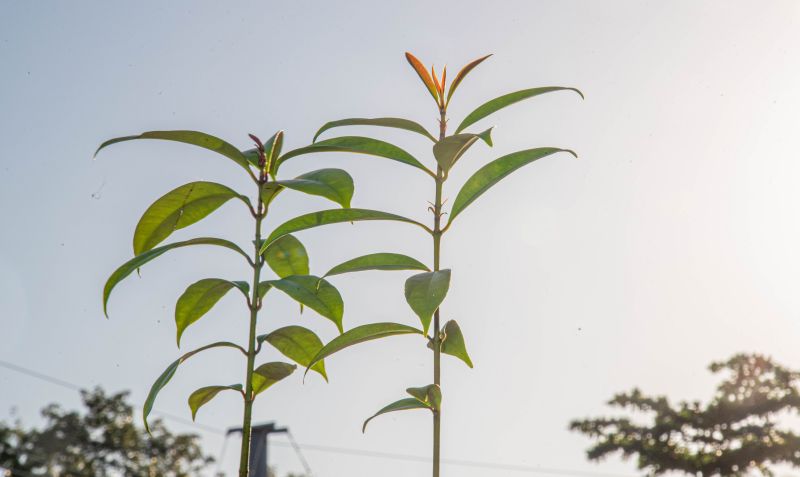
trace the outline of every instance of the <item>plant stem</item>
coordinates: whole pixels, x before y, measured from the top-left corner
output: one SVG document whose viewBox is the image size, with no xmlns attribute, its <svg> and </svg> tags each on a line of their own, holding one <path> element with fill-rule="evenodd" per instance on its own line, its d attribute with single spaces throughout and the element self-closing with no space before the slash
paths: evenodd
<svg viewBox="0 0 800 477">
<path fill-rule="evenodd" d="M 440 255 L 442 231 L 441 226 L 442 204 L 442 191 L 445 178 L 441 166 L 437 166 L 435 198 L 434 207 L 433 250 L 434 271 L 438 271 L 440 267 Z M 434 375 L 434 384 L 441 386 L 441 368 L 440 364 L 441 358 L 440 313 L 438 308 L 434 313 L 433 331 Z M 433 410 L 433 477 L 439 477 L 440 473 L 441 420 L 441 409 Z M 446 135 L 446 110 L 444 106 L 440 106 L 440 130 L 439 141 L 443 140 Z"/>
<path fill-rule="evenodd" d="M 246 384 L 244 398 L 244 408 L 242 428 L 242 438 L 239 471 L 239 477 L 247 477 L 249 473 L 249 461 L 251 434 L 252 408 L 254 399 L 253 392 L 252 378 L 256 353 L 256 338 L 257 316 L 261 305 L 258 292 L 258 287 L 261 269 L 264 263 L 259 253 L 261 242 L 261 225 L 266 213 L 259 194 L 257 211 L 255 215 L 255 233 L 253 265 L 253 280 L 251 288 L 249 332 L 246 377 Z M 259 184 L 259 192 L 263 184 L 264 178 L 263 172 Z"/>
</svg>

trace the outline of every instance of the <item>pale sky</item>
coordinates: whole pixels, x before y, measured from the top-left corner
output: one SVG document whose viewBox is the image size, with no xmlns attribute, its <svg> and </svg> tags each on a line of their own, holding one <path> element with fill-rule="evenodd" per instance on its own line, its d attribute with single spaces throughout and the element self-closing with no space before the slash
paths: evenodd
<svg viewBox="0 0 800 477">
<path fill-rule="evenodd" d="M 585 462 L 586 438 L 566 430 L 570 419 L 608 412 L 603 403 L 614 393 L 634 387 L 675 399 L 708 399 L 715 383 L 705 365 L 740 351 L 766 352 L 787 365 L 800 368 L 800 226 L 797 219 L 800 136 L 800 3 L 793 1 L 462 1 L 302 2 L 0 2 L 0 208 L 3 224 L 0 247 L 0 358 L 82 386 L 131 391 L 133 400 L 142 403 L 153 380 L 181 353 L 174 345 L 173 303 L 189 283 L 207 277 L 246 279 L 246 269 L 226 252 L 194 247 L 165 255 L 119 286 L 110 300 L 110 321 L 102 317 L 101 289 L 107 276 L 130 255 L 133 229 L 145 207 L 168 190 L 193 180 L 213 180 L 252 193 L 239 169 L 220 156 L 188 146 L 159 142 L 117 144 L 92 162 L 92 151 L 106 138 L 159 129 L 199 129 L 248 149 L 247 132 L 266 137 L 284 128 L 289 149 L 306 145 L 323 122 L 346 117 L 400 116 L 435 127 L 434 105 L 403 57 L 404 50 L 451 71 L 486 52 L 495 54 L 463 83 L 450 108 L 454 123 L 487 99 L 518 89 L 550 85 L 578 86 L 587 97 L 555 93 L 511 107 L 476 125 L 495 126 L 495 147 L 475 146 L 451 175 L 447 197 L 481 164 L 512 151 L 539 146 L 571 147 L 581 158 L 551 157 L 520 170 L 474 203 L 458 220 L 444 241 L 443 265 L 454 270 L 443 314 L 461 323 L 476 369 L 444 359 L 444 458 L 631 475 L 635 466 L 614 458 L 600 464 Z M 300 443 L 429 456 L 430 417 L 422 412 L 398 413 L 375 420 L 363 436 L 360 422 L 409 387 L 430 382 L 430 354 L 414 339 L 399 336 L 343 352 L 328 361 L 329 385 L 313 375 L 302 385 L 300 373 L 265 393 L 256 406 L 255 419 L 289 426 Z M 284 168 L 288 176 L 323 167 L 345 167 L 356 179 L 354 206 L 380 209 L 427 221 L 426 202 L 434 197 L 431 182 L 411 168 L 389 161 L 342 154 L 297 157 Z M 417 228 L 387 223 L 367 223 L 301 232 L 316 273 L 364 252 L 397 251 L 430 261 L 430 242 Z M 346 299 L 345 327 L 376 321 L 418 322 L 402 297 L 405 273 L 372 272 L 334 280 Z M 189 418 L 186 396 L 199 386 L 237 381 L 244 364 L 236 354 L 217 350 L 189 361 L 161 394 L 156 409 Z M 0 417 L 36 425 L 39 408 L 51 402 L 77 407 L 77 393 L 0 368 Z M 317 477 L 428 475 L 429 464 L 310 451 L 305 454 Z M 184 351 L 217 339 L 243 339 L 247 311 L 232 294 L 185 334 Z M 228 204 L 204 222 L 176 233 L 174 239 L 215 234 L 248 245 L 252 226 L 243 210 Z M 266 301 L 260 330 L 299 322 L 332 339 L 335 329 L 311 311 L 299 317 L 294 303 L 276 293 Z M 220 429 L 240 424 L 240 398 L 223 394 L 199 412 L 198 423 Z M 431 165 L 429 142 L 401 132 L 352 128 L 340 134 L 369 134 L 394 142 Z M 269 221 L 273 226 L 294 215 L 331 206 L 325 200 L 286 194 Z M 516 472 L 445 465 L 443 476 L 527 475 Z M 172 430 L 200 432 L 206 452 L 219 455 L 221 436 L 169 420 Z M 281 472 L 302 470 L 290 448 L 274 446 L 271 457 Z M 236 468 L 238 441 L 230 440 L 222 465 L 229 472 Z"/>
</svg>

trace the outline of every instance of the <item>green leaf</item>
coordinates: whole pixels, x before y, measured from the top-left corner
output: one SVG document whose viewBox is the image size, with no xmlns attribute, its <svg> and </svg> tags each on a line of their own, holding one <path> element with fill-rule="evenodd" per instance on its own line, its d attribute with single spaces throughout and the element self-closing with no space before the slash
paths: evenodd
<svg viewBox="0 0 800 477">
<path fill-rule="evenodd" d="M 435 384 L 431 384 L 423 387 L 415 387 L 407 388 L 407 393 L 434 410 L 439 410 L 441 406 L 442 395 L 440 386 Z"/>
<path fill-rule="evenodd" d="M 560 152 L 566 152 L 578 157 L 572 150 L 553 148 L 537 148 L 515 152 L 499 158 L 485 165 L 476 172 L 465 182 L 454 201 L 448 222 L 448 226 L 466 207 L 499 181 L 521 167 L 544 157 Z"/>
<path fill-rule="evenodd" d="M 267 163 L 274 165 L 272 159 L 279 156 L 283 143 L 284 131 L 278 131 L 263 144 Z M 258 148 L 253 148 L 243 152 L 248 161 L 255 167 L 258 168 L 260 159 Z"/>
<path fill-rule="evenodd" d="M 446 101 L 446 105 L 448 105 L 452 96 L 457 88 L 469 72 L 473 69 L 479 64 L 488 58 L 493 55 L 490 54 L 472 61 L 463 67 L 456 76 L 451 85 L 448 92 Z"/>
<path fill-rule="evenodd" d="M 108 317 L 107 306 L 108 300 L 111 293 L 114 288 L 118 283 L 145 264 L 172 249 L 193 245 L 212 245 L 224 247 L 234 251 L 240 254 L 244 257 L 252 264 L 251 260 L 244 251 L 235 244 L 229 241 L 223 239 L 203 237 L 165 245 L 160 247 L 154 248 L 137 256 L 125 263 L 112 273 L 105 285 L 103 293 L 103 307 L 106 317 Z"/>
<path fill-rule="evenodd" d="M 257 289 L 258 298 L 263 299 L 266 294 L 272 287 L 272 286 L 269 281 L 259 282 Z"/>
<path fill-rule="evenodd" d="M 292 275 L 309 275 L 309 258 L 306 250 L 302 243 L 293 235 L 287 234 L 279 238 L 270 244 L 266 249 L 263 255 L 267 263 L 270 267 L 279 277 L 283 278 Z"/>
<path fill-rule="evenodd" d="M 352 136 L 345 136 L 325 140 L 297 149 L 288 152 L 279 158 L 276 166 L 279 167 L 287 160 L 294 157 L 305 154 L 321 152 L 347 152 L 371 155 L 398 161 L 413 166 L 422 170 L 433 176 L 434 174 L 415 158 L 404 150 L 396 146 L 386 142 L 366 137 Z"/>
<path fill-rule="evenodd" d="M 188 399 L 188 404 L 192 413 L 192 420 L 195 420 L 197 412 L 201 406 L 209 402 L 220 392 L 226 390 L 242 391 L 242 384 L 235 384 L 226 386 L 216 385 L 199 388 L 190 395 Z"/>
<path fill-rule="evenodd" d="M 429 271 L 429 268 L 420 262 L 413 258 L 405 255 L 393 253 L 374 253 L 355 258 L 342 263 L 330 269 L 324 276 L 324 277 L 359 271 L 374 270 L 418 270 Z"/>
<path fill-rule="evenodd" d="M 323 348 L 323 344 L 319 337 L 312 331 L 300 326 L 288 326 L 275 330 L 267 335 L 262 335 L 257 338 L 259 343 L 266 341 L 288 358 L 305 367 L 309 366 L 314 358 L 319 352 Z M 310 369 L 315 371 L 322 375 L 325 380 L 328 380 L 325 369 L 324 361 L 317 361 Z"/>
<path fill-rule="evenodd" d="M 217 183 L 200 181 L 189 183 L 172 190 L 154 202 L 145 212 L 137 225 L 133 241 L 134 254 L 138 255 L 153 248 L 169 236 L 173 231 L 186 227 L 203 219 L 232 198 L 239 198 L 246 202 L 240 194 L 225 186 Z"/>
<path fill-rule="evenodd" d="M 230 144 L 219 138 L 202 132 L 185 130 L 177 130 L 173 131 L 151 131 L 143 133 L 139 135 L 120 137 L 106 141 L 100 145 L 95 153 L 95 157 L 103 148 L 116 143 L 132 140 L 145 139 L 156 139 L 180 142 L 197 146 L 216 152 L 232 160 L 242 167 L 252 176 L 252 172 L 249 167 L 249 162 L 242 152 Z"/>
<path fill-rule="evenodd" d="M 404 222 L 416 225 L 426 230 L 430 230 L 425 225 L 410 219 L 394 214 L 373 210 L 365 209 L 352 208 L 348 209 L 332 209 L 315 212 L 296 217 L 285 222 L 276 228 L 264 242 L 261 248 L 261 253 L 273 242 L 284 235 L 323 225 L 348 222 L 379 220 L 387 220 Z"/>
<path fill-rule="evenodd" d="M 428 330 L 433 313 L 437 310 L 443 301 L 448 291 L 451 273 L 449 269 L 418 274 L 408 278 L 405 284 L 405 296 L 408 303 L 412 309 L 419 317 L 423 325 L 423 329 L 426 334 Z"/>
<path fill-rule="evenodd" d="M 407 119 L 387 117 L 381 118 L 351 118 L 328 122 L 319 129 L 315 135 L 312 142 L 316 142 L 317 138 L 324 132 L 335 127 L 359 125 L 375 126 L 396 128 L 405 130 L 415 132 L 424 136 L 435 142 L 436 140 L 423 126 L 416 122 Z"/>
<path fill-rule="evenodd" d="M 491 100 L 483 104 L 470 113 L 461 123 L 458 127 L 455 132 L 457 134 L 476 122 L 501 109 L 523 100 L 547 93 L 557 91 L 570 90 L 575 92 L 583 98 L 583 94 L 578 89 L 567 87 L 540 87 L 538 88 L 527 89 L 507 94 Z"/>
<path fill-rule="evenodd" d="M 215 278 L 201 279 L 189 286 L 177 301 L 175 311 L 175 320 L 177 327 L 177 343 L 179 347 L 182 334 L 188 326 L 200 319 L 206 313 L 231 289 L 237 287 L 247 297 L 249 285 L 243 282 L 236 282 Z"/>
<path fill-rule="evenodd" d="M 421 330 L 405 325 L 394 323 L 373 323 L 355 327 L 336 337 L 323 347 L 316 355 L 306 367 L 306 373 L 317 363 L 331 355 L 348 347 L 364 342 L 395 335 L 414 334 L 424 334 Z"/>
<path fill-rule="evenodd" d="M 450 320 L 445 325 L 443 331 L 444 336 L 440 346 L 441 352 L 455 357 L 462 360 L 468 367 L 473 368 L 473 364 L 467 352 L 464 338 L 458 323 L 454 320 Z"/>
<path fill-rule="evenodd" d="M 254 396 L 259 394 L 270 387 L 274 384 L 290 375 L 296 370 L 297 366 L 288 363 L 278 362 L 270 362 L 261 365 L 253 371 L 252 387 Z"/>
<path fill-rule="evenodd" d="M 180 365 L 190 357 L 202 351 L 215 347 L 232 347 L 237 349 L 246 355 L 246 351 L 241 347 L 231 342 L 216 342 L 211 344 L 204 346 L 184 354 L 180 358 L 169 365 L 166 369 L 157 379 L 153 384 L 150 390 L 143 407 L 143 418 L 145 429 L 150 432 L 147 418 L 151 411 L 156 398 L 161 389 L 165 387 L 174 375 Z"/>
<path fill-rule="evenodd" d="M 260 198 L 266 207 L 276 198 L 279 193 L 286 189 L 277 182 L 266 182 L 260 189 Z"/>
<path fill-rule="evenodd" d="M 340 294 L 336 288 L 324 279 L 310 275 L 293 275 L 269 282 L 273 287 L 282 291 L 301 304 L 307 306 L 318 313 L 334 322 L 341 334 L 343 330 L 342 323 L 344 305 Z"/>
<path fill-rule="evenodd" d="M 314 171 L 301 175 L 294 179 L 288 180 L 277 181 L 278 185 L 291 189 L 313 195 L 321 196 L 339 204 L 345 208 L 349 208 L 354 191 L 354 186 L 352 177 L 345 171 L 341 169 L 329 168 Z"/>
<path fill-rule="evenodd" d="M 418 409 L 425 409 L 432 410 L 429 406 L 415 398 L 404 398 L 388 405 L 381 409 L 363 423 L 362 429 L 362 433 L 365 432 L 367 424 L 376 417 L 391 412 Z"/>
<path fill-rule="evenodd" d="M 440 167 L 446 172 L 450 170 L 460 158 L 478 139 L 482 139 L 487 145 L 492 146 L 491 133 L 492 127 L 483 132 L 478 134 L 465 133 L 449 136 L 438 142 L 433 147 L 433 153 Z"/>
</svg>

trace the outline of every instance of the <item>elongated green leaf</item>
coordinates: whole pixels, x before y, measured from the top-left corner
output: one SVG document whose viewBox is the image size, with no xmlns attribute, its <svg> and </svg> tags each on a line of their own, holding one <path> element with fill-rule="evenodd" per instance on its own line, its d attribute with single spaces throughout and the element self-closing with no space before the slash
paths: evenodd
<svg viewBox="0 0 800 477">
<path fill-rule="evenodd" d="M 405 255 L 393 253 L 374 253 L 355 258 L 342 263 L 332 268 L 324 275 L 325 277 L 347 273 L 370 270 L 418 270 L 429 271 L 429 268 L 420 262 L 413 258 Z"/>
<path fill-rule="evenodd" d="M 273 163 L 273 159 L 278 157 L 282 148 L 284 133 L 283 131 L 278 131 L 263 144 L 265 152 L 265 158 L 268 163 Z M 259 168 L 259 162 L 260 160 L 258 147 L 243 151 L 243 154 L 254 167 Z"/>
<path fill-rule="evenodd" d="M 310 275 L 294 275 L 269 282 L 273 287 L 282 291 L 301 304 L 307 306 L 318 313 L 334 322 L 341 334 L 343 330 L 342 323 L 344 305 L 341 296 L 336 288 L 324 279 Z"/>
<path fill-rule="evenodd" d="M 279 238 L 270 244 L 266 249 L 263 255 L 267 263 L 270 267 L 279 277 L 283 278 L 292 275 L 308 275 L 309 271 L 309 258 L 306 250 L 302 243 L 290 233 Z"/>
<path fill-rule="evenodd" d="M 432 176 L 434 174 L 415 158 L 404 150 L 396 146 L 386 142 L 366 137 L 352 136 L 345 136 L 325 140 L 297 149 L 288 152 L 279 158 L 276 166 L 279 167 L 287 160 L 300 155 L 321 152 L 347 152 L 363 154 L 386 158 L 410 165 L 425 171 Z"/>
<path fill-rule="evenodd" d="M 186 227 L 203 219 L 232 198 L 242 198 L 242 196 L 226 186 L 217 183 L 200 181 L 189 183 L 172 190 L 154 202 L 145 212 L 137 225 L 133 241 L 134 254 L 138 255 L 153 248 L 169 236 L 173 231 Z"/>
<path fill-rule="evenodd" d="M 297 366 L 288 363 L 278 362 L 270 362 L 261 365 L 254 370 L 252 383 L 254 396 L 259 394 L 270 387 L 274 384 L 290 375 L 296 370 Z"/>
<path fill-rule="evenodd" d="M 478 139 L 482 139 L 487 145 L 492 146 L 491 133 L 492 127 L 483 132 L 478 134 L 465 133 L 449 136 L 438 142 L 433 147 L 433 153 L 440 167 L 446 172 L 450 170 L 460 158 Z"/>
<path fill-rule="evenodd" d="M 458 73 L 452 83 L 449 89 L 447 96 L 446 105 L 449 104 L 451 98 L 457 88 L 469 72 L 473 69 L 479 64 L 491 56 L 493 56 L 490 54 L 472 61 L 463 67 Z"/>
<path fill-rule="evenodd" d="M 246 351 L 242 347 L 230 342 L 216 342 L 211 344 L 204 346 L 184 354 L 180 358 L 169 365 L 166 369 L 157 379 L 153 384 L 146 399 L 143 409 L 143 418 L 145 429 L 150 432 L 147 418 L 152 410 L 153 405 L 158 394 L 168 383 L 174 375 L 180 365 L 190 357 L 204 350 L 216 347 L 231 347 L 237 349 L 246 355 Z"/>
<path fill-rule="evenodd" d="M 266 341 L 288 358 L 305 367 L 309 366 L 314 358 L 319 352 L 323 348 L 323 344 L 319 337 L 312 331 L 300 326 L 288 326 L 275 330 L 269 334 L 258 336 L 259 343 Z M 328 380 L 325 369 L 324 361 L 317 361 L 310 369 L 315 371 L 322 375 L 325 380 Z"/>
<path fill-rule="evenodd" d="M 471 368 L 473 368 L 473 364 L 468 354 L 466 347 L 464 338 L 458 323 L 454 320 L 450 320 L 445 325 L 443 330 L 444 338 L 441 344 L 441 352 L 455 357 L 461 360 Z"/>
<path fill-rule="evenodd" d="M 306 373 L 317 363 L 331 355 L 348 347 L 364 342 L 395 335 L 414 334 L 424 334 L 421 330 L 402 324 L 383 322 L 385 323 L 375 323 L 358 326 L 336 337 L 323 347 L 316 355 L 306 367 Z"/>
<path fill-rule="evenodd" d="M 430 230 L 425 225 L 410 219 L 394 214 L 374 210 L 364 209 L 352 208 L 350 209 L 332 209 L 315 212 L 296 217 L 285 222 L 276 228 L 264 242 L 261 248 L 262 253 L 271 243 L 284 235 L 323 225 L 348 222 L 380 220 L 399 221 L 416 225 L 426 230 Z"/>
<path fill-rule="evenodd" d="M 434 410 L 439 410 L 441 406 L 442 395 L 440 386 L 433 384 L 422 387 L 415 387 L 407 388 L 407 393 L 425 404 L 430 408 Z"/>
<path fill-rule="evenodd" d="M 242 384 L 234 384 L 225 386 L 221 385 L 214 385 L 200 388 L 193 392 L 188 398 L 188 402 L 192 415 L 192 420 L 194 421 L 199 408 L 212 400 L 219 392 L 227 390 L 242 391 Z"/>
<path fill-rule="evenodd" d="M 185 130 L 175 130 L 173 131 L 150 131 L 137 135 L 114 138 L 104 142 L 98 148 L 94 156 L 107 146 L 121 142 L 142 139 L 155 139 L 173 141 L 185 143 L 201 147 L 218 153 L 232 160 L 242 167 L 252 175 L 248 161 L 244 154 L 235 147 L 221 139 L 211 135 L 202 132 Z"/>
<path fill-rule="evenodd" d="M 520 101 L 543 94 L 552 92 L 569 90 L 578 93 L 583 99 L 583 95 L 578 89 L 567 87 L 540 87 L 538 88 L 527 89 L 507 94 L 491 100 L 483 104 L 470 113 L 461 123 L 458 127 L 455 132 L 457 134 L 478 121 L 497 111 Z"/>
<path fill-rule="evenodd" d="M 341 169 L 329 168 L 314 171 L 301 175 L 294 179 L 277 181 L 278 185 L 291 189 L 313 195 L 322 196 L 339 204 L 345 208 L 349 208 L 354 191 L 354 186 L 352 177 L 345 171 Z"/>
<path fill-rule="evenodd" d="M 443 301 L 449 289 L 450 275 L 450 270 L 441 270 L 432 272 L 418 274 L 408 278 L 405 284 L 405 296 L 408 303 L 412 309 L 419 317 L 423 325 L 423 331 L 427 334 L 431 319 L 433 314 Z"/>
<path fill-rule="evenodd" d="M 215 278 L 210 278 L 197 281 L 189 286 L 177 301 L 175 311 L 175 319 L 177 327 L 177 343 L 179 347 L 182 335 L 186 328 L 198 320 L 205 314 L 231 289 L 236 287 L 247 297 L 249 286 L 246 282 L 236 282 Z"/>
<path fill-rule="evenodd" d="M 203 237 L 165 245 L 160 247 L 154 248 L 135 257 L 122 265 L 110 276 L 105 285 L 103 295 L 103 306 L 106 317 L 108 318 L 107 305 L 110 294 L 117 284 L 136 270 L 145 264 L 172 249 L 193 245 L 212 245 L 224 247 L 234 251 L 240 254 L 250 262 L 250 259 L 244 251 L 232 242 L 223 239 Z"/>
<path fill-rule="evenodd" d="M 260 198 L 266 207 L 285 189 L 285 187 L 276 182 L 267 182 L 261 187 L 260 192 Z"/>
<path fill-rule="evenodd" d="M 363 423 L 362 429 L 362 433 L 365 432 L 367 424 L 376 417 L 391 412 L 418 409 L 425 409 L 432 410 L 429 406 L 415 398 L 404 398 L 388 405 L 381 409 Z"/>
<path fill-rule="evenodd" d="M 449 220 L 448 225 L 470 204 L 499 181 L 521 167 L 544 157 L 560 152 L 566 152 L 578 157 L 572 150 L 553 148 L 537 148 L 516 152 L 499 158 L 485 165 L 476 172 L 465 182 L 454 201 Z"/>
<path fill-rule="evenodd" d="M 351 118 L 328 122 L 319 129 L 315 135 L 312 142 L 316 142 L 317 138 L 324 132 L 335 127 L 348 126 L 357 126 L 361 125 L 372 126 L 388 127 L 401 129 L 418 133 L 426 137 L 435 142 L 436 140 L 423 126 L 416 122 L 407 119 L 386 117 L 380 118 Z"/>
</svg>

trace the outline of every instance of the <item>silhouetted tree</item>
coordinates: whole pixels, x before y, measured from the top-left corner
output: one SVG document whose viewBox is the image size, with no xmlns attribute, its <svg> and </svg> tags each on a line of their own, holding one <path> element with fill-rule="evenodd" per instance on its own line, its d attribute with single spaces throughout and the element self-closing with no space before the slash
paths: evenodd
<svg viewBox="0 0 800 477">
<path fill-rule="evenodd" d="M 194 476 L 214 460 L 202 454 L 196 434 L 171 434 L 160 420 L 151 424 L 152 437 L 134 424 L 132 406 L 126 402 L 128 393 L 124 392 L 108 396 L 100 389 L 80 393 L 87 412 L 66 411 L 54 403 L 41 410 L 46 424 L 40 429 L 25 430 L 18 423 L 12 426 L 0 423 L 0 466 L 10 469 L 15 477 L 41 476 L 62 477 L 185 477 Z"/>
<path fill-rule="evenodd" d="M 800 406 L 800 397 L 797 386 L 800 379 L 800 373 L 786 369 L 765 356 L 740 354 L 724 362 L 712 363 L 709 368 L 713 373 L 727 371 L 727 378 L 719 384 L 711 401 L 704 406 L 699 402 L 682 402 L 673 407 L 664 396 L 648 397 L 637 389 L 614 397 L 608 405 L 644 414 L 653 418 L 645 423 L 638 423 L 627 417 L 576 420 L 570 423 L 570 429 L 586 434 L 597 442 L 587 452 L 588 458 L 595 461 L 619 451 L 625 459 L 636 455 L 639 468 L 656 475 L 673 470 L 700 476 L 742 476 L 752 469 L 771 476 L 769 467 L 774 464 L 800 465 L 800 436 L 777 425 L 776 420 L 781 413 L 796 412 Z"/>
</svg>

